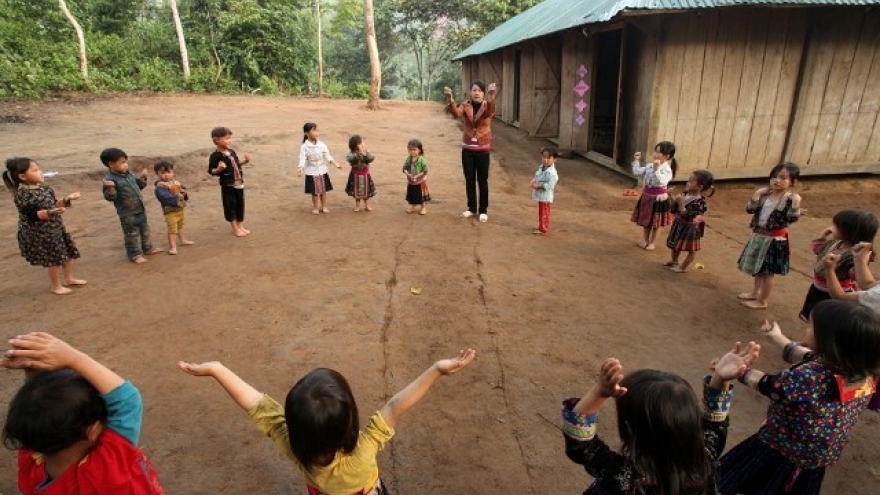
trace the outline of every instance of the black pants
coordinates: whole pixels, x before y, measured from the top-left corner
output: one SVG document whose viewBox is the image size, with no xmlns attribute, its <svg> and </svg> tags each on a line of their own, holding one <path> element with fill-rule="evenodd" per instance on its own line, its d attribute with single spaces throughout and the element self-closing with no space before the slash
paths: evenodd
<svg viewBox="0 0 880 495">
<path fill-rule="evenodd" d="M 490 152 L 473 152 L 466 150 L 462 150 L 462 165 L 466 183 L 467 207 L 470 212 L 476 214 L 486 214 L 489 203 L 489 194 L 488 183 L 490 159 Z M 477 204 L 477 183 L 479 186 L 479 210 Z"/>
<path fill-rule="evenodd" d="M 232 186 L 221 186 L 221 195 L 225 219 L 229 222 L 235 221 L 242 222 L 244 218 L 245 202 L 243 189 L 238 189 Z"/>
</svg>

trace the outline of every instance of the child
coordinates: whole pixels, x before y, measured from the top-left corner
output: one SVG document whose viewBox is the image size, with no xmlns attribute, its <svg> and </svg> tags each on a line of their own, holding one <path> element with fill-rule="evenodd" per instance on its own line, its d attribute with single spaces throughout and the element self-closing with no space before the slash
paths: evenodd
<svg viewBox="0 0 880 495">
<path fill-rule="evenodd" d="M 549 231 L 551 206 L 554 198 L 554 193 L 555 187 L 558 181 L 558 175 L 555 163 L 559 156 L 558 149 L 554 146 L 548 146 L 541 150 L 542 163 L 535 172 L 535 175 L 531 182 L 532 194 L 532 199 L 538 202 L 538 227 L 532 233 L 540 236 L 545 234 Z"/>
<path fill-rule="evenodd" d="M 845 291 L 837 277 L 837 266 L 841 256 L 830 252 L 823 260 L 825 268 L 827 286 L 831 297 L 837 299 L 860 303 L 880 313 L 880 286 L 874 278 L 868 266 L 874 257 L 873 244 L 865 242 L 861 242 L 852 247 L 851 251 L 854 259 L 854 266 L 855 278 L 860 290 L 856 291 Z"/>
<path fill-rule="evenodd" d="M 138 264 L 148 262 L 144 255 L 151 255 L 163 252 L 163 249 L 154 247 L 151 242 L 148 221 L 141 191 L 147 185 L 147 170 L 143 169 L 139 177 L 135 177 L 129 170 L 128 157 L 125 152 L 117 148 L 109 148 L 101 151 L 100 158 L 109 171 L 103 182 L 103 195 L 106 200 L 114 203 L 123 230 L 125 246 L 128 258 L 133 262 Z"/>
<path fill-rule="evenodd" d="M 653 162 L 642 166 L 640 161 L 641 157 L 641 152 L 635 153 L 632 169 L 634 175 L 643 177 L 643 191 L 638 201 L 630 220 L 643 228 L 644 241 L 638 243 L 639 248 L 650 251 L 655 249 L 655 242 L 659 228 L 670 225 L 673 220 L 667 188 L 668 183 L 675 175 L 678 165 L 674 157 L 676 149 L 674 143 L 667 141 L 663 141 L 654 146 Z"/>
<path fill-rule="evenodd" d="M 18 157 L 7 160 L 3 180 L 6 186 L 15 197 L 14 202 L 19 212 L 18 239 L 21 254 L 31 265 L 47 267 L 53 293 L 60 295 L 70 294 L 71 289 L 64 286 L 77 287 L 87 284 L 85 280 L 78 279 L 73 276 L 73 260 L 80 257 L 80 253 L 64 226 L 61 216 L 71 204 L 73 200 L 79 199 L 80 192 L 71 193 L 61 200 L 56 200 L 53 188 L 44 185 L 44 178 L 38 163 L 29 158 Z M 58 271 L 60 265 L 64 276 L 64 283 L 61 282 Z"/>
<path fill-rule="evenodd" d="M 787 275 L 789 268 L 790 248 L 788 238 L 788 226 L 797 221 L 802 213 L 800 196 L 792 191 L 798 180 L 800 170 L 797 165 L 787 162 L 783 162 L 773 167 L 770 173 L 770 186 L 757 189 L 746 206 L 746 211 L 754 215 L 749 226 L 754 230 L 738 260 L 738 268 L 754 276 L 754 286 L 751 292 L 737 295 L 743 305 L 753 309 L 767 309 L 768 299 L 773 287 L 774 275 Z"/>
<path fill-rule="evenodd" d="M 36 332 L 10 339 L 12 349 L 6 352 L 0 366 L 12 369 L 26 369 L 27 380 L 11 401 L 3 431 L 3 442 L 9 449 L 18 449 L 18 488 L 22 494 L 63 495 L 69 494 L 96 495 L 123 493 L 134 495 L 164 495 L 154 468 L 138 446 L 142 422 L 143 406 L 139 392 L 135 386 L 84 353 L 47 333 Z"/>
<path fill-rule="evenodd" d="M 804 321 L 808 321 L 810 313 L 814 305 L 823 300 L 831 299 L 826 281 L 827 272 L 824 261 L 828 254 L 838 255 L 835 265 L 837 283 L 846 291 L 856 289 L 856 278 L 852 247 L 861 242 L 872 243 L 879 226 L 877 217 L 871 213 L 859 210 L 843 210 L 834 215 L 832 220 L 833 225 L 825 229 L 820 236 L 812 241 L 813 252 L 818 256 L 813 268 L 814 274 L 813 282 L 809 289 L 799 316 Z"/>
<path fill-rule="evenodd" d="M 217 361 L 198 364 L 179 362 L 180 370 L 195 376 L 210 376 L 217 380 L 232 397 L 300 470 L 308 483 L 310 494 L 344 495 L 348 494 L 383 495 L 388 493 L 379 477 L 376 455 L 395 433 L 394 428 L 400 417 L 420 400 L 438 378 L 457 372 L 468 365 L 475 358 L 475 350 L 469 349 L 461 352 L 458 358 L 437 361 L 419 377 L 389 400 L 381 410 L 371 416 L 368 426 L 360 432 L 358 409 L 347 381 L 339 372 L 324 368 L 315 369 L 299 380 L 289 392 L 283 406 L 267 395 L 258 391 Z"/>
<path fill-rule="evenodd" d="M 771 340 L 783 347 L 782 358 L 795 365 L 773 376 L 750 368 L 739 378 L 743 383 L 771 399 L 766 421 L 755 434 L 736 446 L 721 458 L 719 470 L 719 491 L 723 494 L 766 494 L 789 493 L 801 495 L 819 494 L 826 467 L 838 462 L 850 430 L 856 422 L 859 414 L 867 405 L 877 383 L 876 373 L 880 372 L 880 314 L 864 306 L 844 301 L 823 301 L 814 306 L 804 344 L 793 342 L 783 335 L 778 325 L 766 322 L 762 328 Z"/>
<path fill-rule="evenodd" d="M 349 141 L 349 146 L 350 152 L 347 156 L 347 161 L 351 166 L 351 170 L 346 187 L 346 193 L 354 198 L 356 202 L 354 210 L 356 212 L 360 211 L 360 202 L 363 201 L 365 211 L 372 211 L 372 208 L 368 205 L 368 200 L 376 194 L 374 182 L 370 174 L 370 165 L 374 160 L 373 154 L 366 150 L 365 143 L 360 135 L 352 135 Z"/>
<path fill-rule="evenodd" d="M 621 363 L 615 358 L 607 359 L 600 368 L 599 381 L 582 399 L 572 398 L 563 402 L 562 425 L 567 456 L 574 462 L 582 465 L 595 480 L 583 494 L 715 495 L 715 461 L 724 449 L 729 423 L 727 416 L 732 396 L 731 381 L 742 373 L 757 360 L 761 348 L 752 342 L 744 348 L 739 344 L 714 364 L 713 376 L 704 378 L 702 408 L 694 391 L 686 380 L 674 374 L 648 369 L 640 370 L 623 377 Z M 596 435 L 598 412 L 609 397 L 616 401 L 618 432 L 623 445 L 620 454 L 613 451 Z"/>
<path fill-rule="evenodd" d="M 157 198 L 162 206 L 167 228 L 168 242 L 169 246 L 168 255 L 177 255 L 177 243 L 178 237 L 181 245 L 193 245 L 194 242 L 185 238 L 183 230 L 184 224 L 184 209 L 189 198 L 185 187 L 178 181 L 174 180 L 173 163 L 163 160 L 154 164 L 154 170 L 158 175 L 160 180 L 154 182 L 154 190 Z"/>
<path fill-rule="evenodd" d="M 705 223 L 703 216 L 707 210 L 706 197 L 710 197 L 714 194 L 713 175 L 707 170 L 697 170 L 691 174 L 685 186 L 685 194 L 676 196 L 673 201 L 673 209 L 676 215 L 674 222 L 667 239 L 666 245 L 671 251 L 671 260 L 663 264 L 675 272 L 684 273 L 695 259 L 696 252 L 701 249 L 701 239 L 704 234 Z M 689 253 L 683 262 L 679 265 L 679 256 L 682 251 Z"/>
<path fill-rule="evenodd" d="M 251 233 L 243 224 L 245 212 L 244 186 L 242 165 L 250 163 L 250 154 L 244 153 L 244 161 L 240 160 L 236 152 L 231 148 L 232 140 L 232 130 L 223 126 L 212 128 L 211 137 L 217 149 L 209 156 L 208 173 L 219 177 L 219 183 L 221 187 L 221 196 L 225 220 L 230 223 L 233 235 L 237 237 L 244 237 Z"/>
<path fill-rule="evenodd" d="M 338 169 L 342 169 L 341 165 L 337 164 L 332 157 L 326 144 L 319 140 L 319 132 L 316 124 L 308 121 L 303 127 L 304 136 L 299 155 L 298 177 L 302 177 L 304 170 L 306 175 L 305 182 L 305 193 L 312 195 L 313 207 L 312 214 L 329 213 L 329 209 L 326 206 L 326 192 L 331 191 L 333 187 L 329 177 L 327 164 L 333 164 Z"/>
<path fill-rule="evenodd" d="M 424 152 L 422 142 L 417 139 L 411 139 L 407 145 L 409 155 L 406 159 L 402 170 L 407 178 L 407 185 L 406 200 L 409 205 L 406 213 L 412 213 L 418 210 L 421 215 L 427 215 L 426 203 L 432 200 L 431 198 L 426 180 L 428 169 L 427 163 L 424 157 Z"/>
</svg>

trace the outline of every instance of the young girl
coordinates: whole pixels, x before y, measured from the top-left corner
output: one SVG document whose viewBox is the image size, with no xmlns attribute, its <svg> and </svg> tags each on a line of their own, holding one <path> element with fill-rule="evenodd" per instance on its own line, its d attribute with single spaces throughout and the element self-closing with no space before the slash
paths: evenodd
<svg viewBox="0 0 880 495">
<path fill-rule="evenodd" d="M 554 145 L 541 149 L 542 163 L 535 172 L 535 175 L 531 182 L 532 194 L 532 199 L 538 202 L 538 228 L 533 231 L 533 234 L 543 235 L 549 231 L 551 206 L 554 199 L 554 194 L 555 186 L 558 181 L 558 175 L 555 165 L 556 161 L 559 156 L 558 150 Z"/>
<path fill-rule="evenodd" d="M 329 213 L 329 209 L 326 206 L 326 192 L 331 191 L 332 187 L 328 172 L 327 164 L 334 164 L 337 169 L 341 169 L 341 165 L 337 164 L 332 157 L 326 144 L 319 140 L 319 132 L 316 124 L 308 121 L 303 127 L 304 136 L 299 155 L 298 177 L 302 176 L 304 170 L 306 175 L 305 182 L 305 193 L 312 195 L 313 207 L 312 214 Z"/>
<path fill-rule="evenodd" d="M 402 169 L 407 178 L 407 187 L 406 200 L 409 205 L 406 213 L 411 213 L 417 211 L 424 216 L 427 212 L 426 205 L 431 199 L 426 179 L 428 168 L 424 155 L 423 146 L 420 140 L 413 139 L 408 142 L 407 146 L 409 155 L 406 160 Z"/>
<path fill-rule="evenodd" d="M 752 342 L 743 348 L 738 342 L 732 350 L 715 362 L 713 376 L 704 378 L 702 408 L 694 391 L 686 380 L 674 374 L 645 369 L 623 377 L 620 362 L 614 358 L 607 359 L 600 368 L 599 381 L 582 399 L 571 398 L 563 402 L 562 425 L 567 456 L 574 462 L 582 465 L 595 480 L 584 495 L 701 495 L 716 494 L 714 463 L 724 448 L 729 422 L 727 417 L 732 395 L 730 383 L 757 360 L 761 348 Z M 616 398 L 618 432 L 623 445 L 620 453 L 612 451 L 596 434 L 598 412 L 608 398 Z"/>
<path fill-rule="evenodd" d="M 721 458 L 719 470 L 719 491 L 723 494 L 770 494 L 789 493 L 803 495 L 819 494 L 826 467 L 838 462 L 850 430 L 876 390 L 877 374 L 880 370 L 880 314 L 864 306 L 844 301 L 829 301 L 819 302 L 814 308 L 803 345 L 791 341 L 783 335 L 778 325 L 766 322 L 762 329 L 776 343 L 783 346 L 782 357 L 794 366 L 772 376 L 750 368 L 739 378 L 741 382 L 770 398 L 766 421 L 755 434 L 736 446 Z"/>
<path fill-rule="evenodd" d="M 71 288 L 86 285 L 86 281 L 73 277 L 73 260 L 79 258 L 80 254 L 71 237 L 65 229 L 61 216 L 71 205 L 72 201 L 81 197 L 79 192 L 71 193 L 61 200 L 57 200 L 53 189 L 44 184 L 44 178 L 38 163 L 28 158 L 19 157 L 6 160 L 6 170 L 3 174 L 3 180 L 6 186 L 15 196 L 14 201 L 19 212 L 18 239 L 21 254 L 31 265 L 47 267 L 53 293 L 60 295 L 70 294 Z M 63 283 L 59 276 L 59 265 L 62 270 L 64 278 Z"/>
<path fill-rule="evenodd" d="M 675 272 L 682 273 L 686 271 L 695 258 L 696 252 L 701 249 L 701 238 L 703 237 L 705 224 L 703 216 L 707 210 L 706 198 L 714 195 L 713 176 L 708 170 L 697 170 L 691 174 L 685 186 L 685 194 L 676 196 L 673 202 L 673 208 L 676 214 L 674 222 L 667 239 L 666 245 L 671 251 L 671 259 L 664 264 Z M 688 253 L 683 262 L 679 265 L 679 257 L 682 250 Z"/>
<path fill-rule="evenodd" d="M 421 399 L 439 377 L 460 371 L 474 360 L 475 354 L 473 349 L 461 351 L 457 358 L 437 361 L 420 376 L 388 401 L 382 409 L 372 415 L 366 428 L 359 432 L 358 409 L 349 385 L 343 376 L 334 370 L 318 367 L 299 380 L 289 392 L 283 406 L 267 395 L 258 391 L 217 361 L 198 364 L 178 362 L 180 369 L 193 376 L 212 376 L 249 415 L 299 469 L 308 482 L 310 495 L 386 495 L 387 491 L 380 478 L 375 456 L 394 435 L 394 428 L 401 416 Z"/>
<path fill-rule="evenodd" d="M 788 274 L 789 267 L 790 248 L 788 238 L 788 226 L 798 220 L 802 212 L 800 196 L 792 191 L 798 179 L 800 170 L 798 166 L 788 162 L 783 162 L 773 167 L 769 176 L 771 185 L 757 189 L 750 199 L 746 207 L 746 212 L 754 214 L 749 226 L 754 230 L 746 244 L 738 261 L 739 269 L 754 276 L 754 286 L 751 292 L 737 295 L 743 305 L 753 309 L 765 309 L 774 284 L 774 276 Z"/>
<path fill-rule="evenodd" d="M 376 194 L 374 182 L 370 174 L 370 165 L 374 160 L 374 155 L 367 150 L 361 135 L 352 135 L 349 141 L 349 147 L 350 151 L 347 156 L 347 161 L 351 166 L 351 170 L 346 187 L 346 193 L 354 198 L 356 202 L 354 210 L 356 212 L 360 211 L 360 202 L 363 201 L 365 211 L 372 211 L 372 208 L 368 205 L 368 200 Z"/>
<path fill-rule="evenodd" d="M 18 450 L 18 486 L 20 493 L 28 495 L 101 495 L 105 494 L 164 495 L 154 467 L 138 447 L 142 424 L 143 406 L 141 395 L 136 387 L 91 357 L 47 333 L 35 332 L 10 339 L 11 349 L 6 351 L 0 361 L 0 368 L 24 369 L 27 378 L 10 403 L 3 430 L 3 443 L 8 448 Z"/>
<path fill-rule="evenodd" d="M 667 185 L 676 173 L 678 165 L 674 157 L 676 149 L 674 144 L 668 141 L 664 141 L 657 144 L 654 148 L 652 163 L 641 166 L 641 152 L 635 153 L 632 168 L 633 174 L 637 177 L 643 176 L 643 190 L 631 217 L 631 221 L 643 228 L 644 240 L 637 245 L 641 248 L 649 251 L 655 249 L 655 242 L 659 228 L 669 225 L 673 222 L 673 217 L 667 191 Z"/>
<path fill-rule="evenodd" d="M 837 281 L 844 291 L 851 291 L 856 289 L 856 277 L 853 253 L 853 247 L 860 242 L 872 243 L 879 226 L 877 217 L 869 212 L 858 210 L 843 210 L 834 215 L 832 226 L 825 229 L 820 236 L 812 241 L 813 252 L 818 256 L 813 266 L 814 274 L 813 282 L 809 289 L 799 316 L 804 321 L 808 321 L 810 313 L 814 305 L 823 300 L 830 299 L 827 277 L 827 273 L 824 261 L 827 255 L 832 254 L 838 256 L 835 268 Z"/>
</svg>

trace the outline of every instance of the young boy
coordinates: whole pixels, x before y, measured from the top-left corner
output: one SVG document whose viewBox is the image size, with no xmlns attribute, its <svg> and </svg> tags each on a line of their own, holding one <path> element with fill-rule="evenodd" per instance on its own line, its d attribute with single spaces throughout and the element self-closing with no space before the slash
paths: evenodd
<svg viewBox="0 0 880 495">
<path fill-rule="evenodd" d="M 555 166 L 556 161 L 559 156 L 559 152 L 555 146 L 549 146 L 541 149 L 542 163 L 538 168 L 531 183 L 532 193 L 532 199 L 538 202 L 538 228 L 533 231 L 533 234 L 540 235 L 546 234 L 549 231 L 551 206 L 554 199 L 554 190 L 558 180 L 558 175 Z"/>
<path fill-rule="evenodd" d="M 185 187 L 178 181 L 174 180 L 173 163 L 163 160 L 154 164 L 154 170 L 160 178 L 154 184 L 154 190 L 157 198 L 162 206 L 167 228 L 168 246 L 169 244 L 168 255 L 177 255 L 177 240 L 179 239 L 181 245 L 191 245 L 195 243 L 185 238 L 183 231 L 184 223 L 184 209 L 187 205 L 188 195 Z"/>
<path fill-rule="evenodd" d="M 97 495 L 102 494 L 165 495 L 153 466 L 137 445 L 142 424 L 143 406 L 139 392 L 135 386 L 84 353 L 47 333 L 36 332 L 10 339 L 11 348 L 0 361 L 0 367 L 25 370 L 27 380 L 11 401 L 3 431 L 3 442 L 7 447 L 18 449 L 18 489 L 23 494 L 59 495 L 66 494 Z"/>
<path fill-rule="evenodd" d="M 233 235 L 243 237 L 251 233 L 243 225 L 245 205 L 243 175 L 242 165 L 250 163 L 250 156 L 245 152 L 244 160 L 240 161 L 235 151 L 230 148 L 232 141 L 232 130 L 225 127 L 215 127 L 211 132 L 212 139 L 217 148 L 209 157 L 208 174 L 219 177 L 219 183 L 221 187 L 221 196 L 225 219 L 230 223 Z"/>
<path fill-rule="evenodd" d="M 117 148 L 109 148 L 101 151 L 100 158 L 109 171 L 103 182 L 103 194 L 105 199 L 114 203 L 123 230 L 125 246 L 128 258 L 135 263 L 143 263 L 147 261 L 143 254 L 151 255 L 162 252 L 162 249 L 153 247 L 150 240 L 149 228 L 141 190 L 146 187 L 147 179 L 147 170 L 142 171 L 140 177 L 135 177 L 129 170 L 128 157 L 125 152 Z"/>
</svg>

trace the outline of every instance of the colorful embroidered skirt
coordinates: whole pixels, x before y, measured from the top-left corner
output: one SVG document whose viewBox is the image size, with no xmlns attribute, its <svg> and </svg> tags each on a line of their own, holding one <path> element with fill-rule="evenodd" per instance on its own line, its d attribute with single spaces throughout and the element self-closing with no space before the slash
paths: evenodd
<svg viewBox="0 0 880 495">
<path fill-rule="evenodd" d="M 692 252 L 701 250 L 701 239 L 704 234 L 704 230 L 705 222 L 694 223 L 682 220 L 676 218 L 673 224 L 667 239 L 666 244 L 669 249 L 679 252 Z"/>
<path fill-rule="evenodd" d="M 368 199 L 376 195 L 376 191 L 375 186 L 370 174 L 360 174 L 350 173 L 348 179 L 345 191 L 350 196 L 358 200 L 363 200 Z"/>
<path fill-rule="evenodd" d="M 647 227 L 655 228 L 667 226 L 673 222 L 674 216 L 671 211 L 671 204 L 668 198 L 664 200 L 658 200 L 656 195 L 645 192 L 643 192 L 638 201 L 631 216 L 631 221 L 642 227 L 649 228 Z"/>
<path fill-rule="evenodd" d="M 747 495 L 776 495 L 780 494 L 803 495 L 819 495 L 825 472 L 825 467 L 811 468 L 801 468 L 757 438 L 755 434 L 734 447 L 720 459 L 718 473 L 718 492 L 724 495 L 742 494 Z"/>
<path fill-rule="evenodd" d="M 786 275 L 790 268 L 789 264 L 790 258 L 787 239 L 777 239 L 768 235 L 753 233 L 747 242 L 737 262 L 740 270 L 753 275 Z"/>
<path fill-rule="evenodd" d="M 417 205 L 432 201 L 426 181 L 419 184 L 407 184 L 406 200 L 408 204 Z"/>
<path fill-rule="evenodd" d="M 333 187 L 328 174 L 325 174 L 317 176 L 307 175 L 305 177 L 305 194 L 318 195 L 323 194 L 327 192 L 332 191 Z"/>
</svg>

